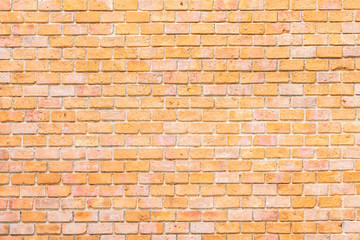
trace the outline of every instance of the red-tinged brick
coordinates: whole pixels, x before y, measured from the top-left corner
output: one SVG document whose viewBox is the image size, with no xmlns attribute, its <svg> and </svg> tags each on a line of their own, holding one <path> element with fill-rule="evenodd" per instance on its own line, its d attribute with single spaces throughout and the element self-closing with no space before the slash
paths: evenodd
<svg viewBox="0 0 360 240">
<path fill-rule="evenodd" d="M 140 234 L 159 234 L 163 233 L 163 224 L 159 223 L 140 223 Z"/>
<path fill-rule="evenodd" d="M 73 159 L 71 160 L 80 159 L 84 159 L 85 157 L 85 151 L 82 149 L 75 149 L 77 150 L 69 149 L 64 149 L 61 154 L 62 158 L 65 160 Z"/>
<path fill-rule="evenodd" d="M 9 202 L 9 208 L 12 209 L 18 210 L 21 209 L 32 209 L 33 207 L 33 199 L 29 198 L 25 198 L 23 199 L 10 199 Z M 11 195 L 14 196 L 14 195 L 15 194 Z"/>
<path fill-rule="evenodd" d="M 6 209 L 7 205 L 7 199 L 1 199 L 0 204 L 0 208 L 2 209 Z"/>
<path fill-rule="evenodd" d="M 13 224 L 15 225 L 11 225 L 10 230 L 10 234 L 13 235 L 30 235 L 34 234 L 34 225 L 32 224 Z"/>
<path fill-rule="evenodd" d="M 50 159 L 54 159 L 52 160 L 58 159 L 60 158 L 60 154 L 59 149 L 55 148 L 37 148 L 35 152 L 35 158 L 38 159 L 42 160 L 45 159 L 49 160 Z"/>
<path fill-rule="evenodd" d="M 36 132 L 36 124 L 32 123 L 22 123 L 16 124 L 17 123 L 13 124 L 13 128 L 12 129 L 14 134 L 35 134 Z M 15 153 L 16 149 L 14 152 Z M 19 152 L 21 152 L 20 150 Z"/>
<path fill-rule="evenodd" d="M 93 186 L 76 186 L 72 187 L 72 192 L 74 196 L 96 196 L 97 192 L 97 188 Z"/>
<path fill-rule="evenodd" d="M 16 222 L 20 220 L 20 213 L 18 212 L 4 212 L 0 218 L 2 222 Z"/>
<path fill-rule="evenodd" d="M 51 222 L 68 222 L 72 221 L 73 218 L 72 213 L 71 211 L 60 211 L 59 213 L 58 211 L 56 215 L 55 212 L 49 212 L 48 215 L 48 221 Z"/>
<path fill-rule="evenodd" d="M 35 208 L 38 209 L 58 209 L 59 207 L 59 200 L 57 199 L 43 199 L 39 198 L 41 199 L 35 199 Z M 31 187 L 32 189 L 27 189 L 27 191 L 31 193 L 31 192 L 30 190 L 34 190 L 32 192 L 38 192 L 39 192 L 38 195 L 45 196 L 45 187 Z M 27 194 L 30 195 L 35 195 L 33 194 Z"/>
<path fill-rule="evenodd" d="M 136 199 L 134 198 L 115 198 L 113 202 L 114 208 L 118 209 L 123 208 L 136 208 Z"/>
<path fill-rule="evenodd" d="M 61 201 L 61 205 L 62 209 L 84 209 L 86 203 L 84 198 L 73 198 L 69 199 L 62 199 Z"/>
<path fill-rule="evenodd" d="M 73 235 L 78 234 L 82 234 L 86 233 L 86 224 L 82 223 L 65 223 L 63 224 L 62 225 L 62 232 L 65 234 L 71 234 Z"/>
<path fill-rule="evenodd" d="M 101 212 L 100 213 L 100 220 L 106 222 L 115 222 L 123 221 L 124 219 L 124 215 L 123 211 L 103 211 Z"/>
<path fill-rule="evenodd" d="M 116 223 L 114 226 L 115 233 L 126 234 L 134 234 L 138 233 L 138 224 L 136 223 Z"/>
<path fill-rule="evenodd" d="M 47 186 L 47 193 L 49 197 L 66 197 L 70 195 L 71 193 L 71 187 L 69 186 Z"/>
<path fill-rule="evenodd" d="M 137 175 L 134 173 L 116 173 L 114 174 L 113 175 L 113 182 L 115 183 L 119 183 L 132 184 L 137 182 Z"/>
<path fill-rule="evenodd" d="M 16 160 L 30 160 L 34 158 L 34 152 L 29 149 L 14 149 L 10 151 L 10 158 Z"/>
<path fill-rule="evenodd" d="M 88 232 L 91 234 L 111 234 L 113 232 L 112 228 L 112 224 L 110 223 L 90 223 Z"/>
<path fill-rule="evenodd" d="M 138 201 L 139 208 L 143 209 L 147 209 L 151 208 L 160 209 L 162 206 L 162 202 L 160 198 L 144 197 L 140 197 Z"/>
<path fill-rule="evenodd" d="M 11 10 L 11 1 L 9 0 L 3 0 L 2 2 L 1 0 L 1 4 L 0 7 L 1 5 L 1 10 L 3 11 L 7 10 Z"/>
<path fill-rule="evenodd" d="M 94 172 L 98 171 L 98 166 L 97 162 L 91 161 L 87 161 L 89 162 L 75 162 L 74 165 L 74 171 L 77 172 L 90 172 L 94 171 Z"/>
<path fill-rule="evenodd" d="M 119 186 L 100 186 L 99 189 L 99 195 L 102 196 L 121 196 L 123 192 L 123 187 Z"/>
<path fill-rule="evenodd" d="M 319 185 L 314 187 L 314 186 L 309 185 L 305 185 L 304 189 L 305 193 L 305 195 L 313 196 L 318 195 L 327 195 L 328 193 L 328 189 L 323 185 Z"/>
<path fill-rule="evenodd" d="M 178 224 L 172 223 L 166 223 L 165 225 L 165 229 L 164 229 L 166 233 L 189 233 L 190 224 L 185 222 L 183 223 L 176 223 Z"/>
</svg>

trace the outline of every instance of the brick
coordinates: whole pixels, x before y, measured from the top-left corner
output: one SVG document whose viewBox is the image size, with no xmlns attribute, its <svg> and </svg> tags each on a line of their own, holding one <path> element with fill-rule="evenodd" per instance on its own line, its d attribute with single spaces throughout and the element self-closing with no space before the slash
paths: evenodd
<svg viewBox="0 0 360 240">
<path fill-rule="evenodd" d="M 240 3 L 240 9 L 243 10 L 260 10 L 264 8 L 263 3 L 263 1 L 259 0 L 254 1 L 250 1 L 246 0 L 248 1 L 244 1 Z"/>
<path fill-rule="evenodd" d="M 345 0 L 343 3 L 344 10 L 345 9 L 359 9 L 355 2 L 351 0 Z"/>
<path fill-rule="evenodd" d="M 34 226 L 30 224 L 14 224 L 16 225 L 12 225 L 12 227 L 10 229 L 10 234 L 17 235 L 30 235 L 34 234 Z"/>
<path fill-rule="evenodd" d="M 9 208 L 12 209 L 18 210 L 23 209 L 32 209 L 33 207 L 33 203 L 32 199 L 28 199 L 27 198 L 23 199 L 10 199 L 9 202 Z M 15 195 L 10 195 L 13 196 Z"/>
<path fill-rule="evenodd" d="M 278 1 L 266 2 L 266 10 L 287 10 L 289 7 L 289 1 L 287 0 L 282 0 Z"/>
</svg>

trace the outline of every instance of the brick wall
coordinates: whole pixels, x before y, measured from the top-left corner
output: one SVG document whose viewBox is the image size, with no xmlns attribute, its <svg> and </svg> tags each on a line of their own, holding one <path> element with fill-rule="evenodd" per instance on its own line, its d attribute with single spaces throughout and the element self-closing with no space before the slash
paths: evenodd
<svg viewBox="0 0 360 240">
<path fill-rule="evenodd" d="M 360 235 L 360 125 L 359 121 L 360 93 L 360 0 L 81 0 L 0 0 L 0 240 L 276 240 L 356 240 Z"/>
</svg>

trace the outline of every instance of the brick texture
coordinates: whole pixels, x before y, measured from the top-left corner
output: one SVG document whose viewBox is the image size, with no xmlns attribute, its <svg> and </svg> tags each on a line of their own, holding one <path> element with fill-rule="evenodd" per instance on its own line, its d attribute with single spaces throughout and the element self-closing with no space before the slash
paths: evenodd
<svg viewBox="0 0 360 240">
<path fill-rule="evenodd" d="M 360 0 L 0 0 L 0 240 L 355 240 L 360 238 Z"/>
</svg>

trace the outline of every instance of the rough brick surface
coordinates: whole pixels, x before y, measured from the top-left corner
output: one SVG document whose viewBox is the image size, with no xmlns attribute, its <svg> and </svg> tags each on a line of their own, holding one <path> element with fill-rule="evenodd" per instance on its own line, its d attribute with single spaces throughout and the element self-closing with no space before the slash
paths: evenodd
<svg viewBox="0 0 360 240">
<path fill-rule="evenodd" d="M 355 240 L 360 238 L 360 6 L 358 0 L 0 0 L 0 240 Z"/>
</svg>

